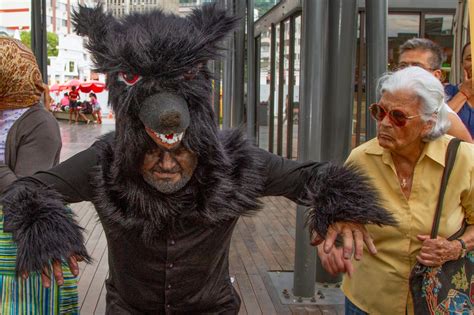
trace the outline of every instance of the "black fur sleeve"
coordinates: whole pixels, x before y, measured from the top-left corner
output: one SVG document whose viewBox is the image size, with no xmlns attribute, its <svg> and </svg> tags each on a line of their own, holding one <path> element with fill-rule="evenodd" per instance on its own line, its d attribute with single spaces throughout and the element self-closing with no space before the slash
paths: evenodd
<svg viewBox="0 0 474 315">
<path fill-rule="evenodd" d="M 5 220 L 5 230 L 11 232 L 17 245 L 17 254 L 16 269 L 17 273 L 25 271 L 31 272 L 40 271 L 53 260 L 65 259 L 74 254 L 82 257 L 89 263 L 90 258 L 85 248 L 82 230 L 73 219 L 72 214 L 64 205 L 59 194 L 53 190 L 30 178 L 25 178 L 15 181 L 4 193 L 1 199 Z"/>
<path fill-rule="evenodd" d="M 348 221 L 365 224 L 392 225 L 396 224 L 394 217 L 386 210 L 381 207 L 380 198 L 377 191 L 371 184 L 367 176 L 353 166 L 344 166 L 327 163 L 307 162 L 303 163 L 284 159 L 278 156 L 265 152 L 261 152 L 266 166 L 266 181 L 263 194 L 284 196 L 298 203 L 309 207 L 307 221 L 310 231 L 314 231 L 325 237 L 328 226 L 337 221 Z"/>
</svg>

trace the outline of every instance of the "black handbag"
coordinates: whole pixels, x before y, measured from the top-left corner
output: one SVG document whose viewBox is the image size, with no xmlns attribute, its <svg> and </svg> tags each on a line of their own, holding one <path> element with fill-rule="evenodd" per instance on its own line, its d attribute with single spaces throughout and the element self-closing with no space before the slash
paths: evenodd
<svg viewBox="0 0 474 315">
<path fill-rule="evenodd" d="M 462 258 L 444 263 L 442 266 L 434 267 L 428 267 L 418 263 L 414 267 L 411 272 L 409 281 L 410 289 L 412 295 L 415 314 L 419 315 L 434 314 L 438 315 L 445 314 L 462 314 L 468 315 L 473 314 L 474 306 L 474 251 L 470 251 Z M 442 178 L 438 201 L 430 237 L 433 239 L 437 237 L 439 224 L 444 196 L 449 177 L 455 161 L 457 151 L 460 141 L 459 139 L 452 139 L 449 144 L 446 155 L 446 160 L 444 172 Z M 462 228 L 448 239 L 454 240 L 463 234 L 466 227 L 465 223 Z"/>
</svg>

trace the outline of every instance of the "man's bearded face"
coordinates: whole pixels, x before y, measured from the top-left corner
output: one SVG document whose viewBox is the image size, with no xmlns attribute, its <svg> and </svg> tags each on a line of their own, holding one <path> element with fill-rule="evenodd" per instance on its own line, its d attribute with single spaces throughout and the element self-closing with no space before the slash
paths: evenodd
<svg viewBox="0 0 474 315">
<path fill-rule="evenodd" d="M 180 141 L 174 146 L 168 146 L 166 147 L 158 145 L 156 149 L 146 154 L 144 160 L 142 169 L 144 180 L 149 184 L 160 192 L 166 194 L 171 194 L 176 192 L 185 186 L 191 178 L 197 165 L 197 158 L 196 154 L 185 148 Z"/>
</svg>

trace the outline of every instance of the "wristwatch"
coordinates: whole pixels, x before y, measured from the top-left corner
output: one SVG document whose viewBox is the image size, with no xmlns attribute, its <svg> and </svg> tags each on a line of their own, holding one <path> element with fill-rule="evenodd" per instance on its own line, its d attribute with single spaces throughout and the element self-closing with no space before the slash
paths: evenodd
<svg viewBox="0 0 474 315">
<path fill-rule="evenodd" d="M 459 258 L 463 258 L 465 257 L 467 252 L 467 248 L 465 243 L 462 239 L 458 238 L 456 240 L 460 242 L 461 246 L 461 253 Z"/>
</svg>

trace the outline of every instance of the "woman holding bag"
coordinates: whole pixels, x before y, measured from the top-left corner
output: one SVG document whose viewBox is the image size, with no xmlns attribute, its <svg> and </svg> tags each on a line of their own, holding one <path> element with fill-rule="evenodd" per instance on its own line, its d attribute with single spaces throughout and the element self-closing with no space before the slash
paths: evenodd
<svg viewBox="0 0 474 315">
<path fill-rule="evenodd" d="M 381 193 L 384 207 L 394 214 L 399 223 L 398 227 L 367 227 L 378 250 L 377 255 L 366 255 L 363 261 L 350 261 L 340 248 L 327 253 L 321 248 L 317 248 L 323 265 L 332 274 L 343 272 L 348 274 L 344 279 L 342 288 L 346 298 L 346 314 L 413 314 L 414 310 L 409 281 L 415 263 L 435 267 L 468 255 L 473 256 L 470 264 L 474 263 L 474 256 L 470 251 L 474 249 L 474 165 L 474 145 L 465 143 L 460 144 L 444 197 L 437 239 L 429 239 L 437 204 L 445 162 L 446 151 L 451 138 L 444 135 L 449 126 L 444 103 L 444 92 L 442 84 L 430 73 L 420 67 L 409 67 L 397 72 L 383 76 L 379 84 L 381 99 L 370 107 L 370 113 L 377 122 L 377 137 L 353 150 L 347 161 L 354 164 L 370 177 Z M 452 281 L 457 283 L 449 299 L 436 295 L 440 288 L 434 289 L 435 293 L 429 302 L 430 311 L 467 311 L 472 307 L 470 287 L 474 285 L 474 278 L 465 273 Z M 462 228 L 465 223 L 468 228 L 454 239 L 447 240 Z"/>
</svg>

